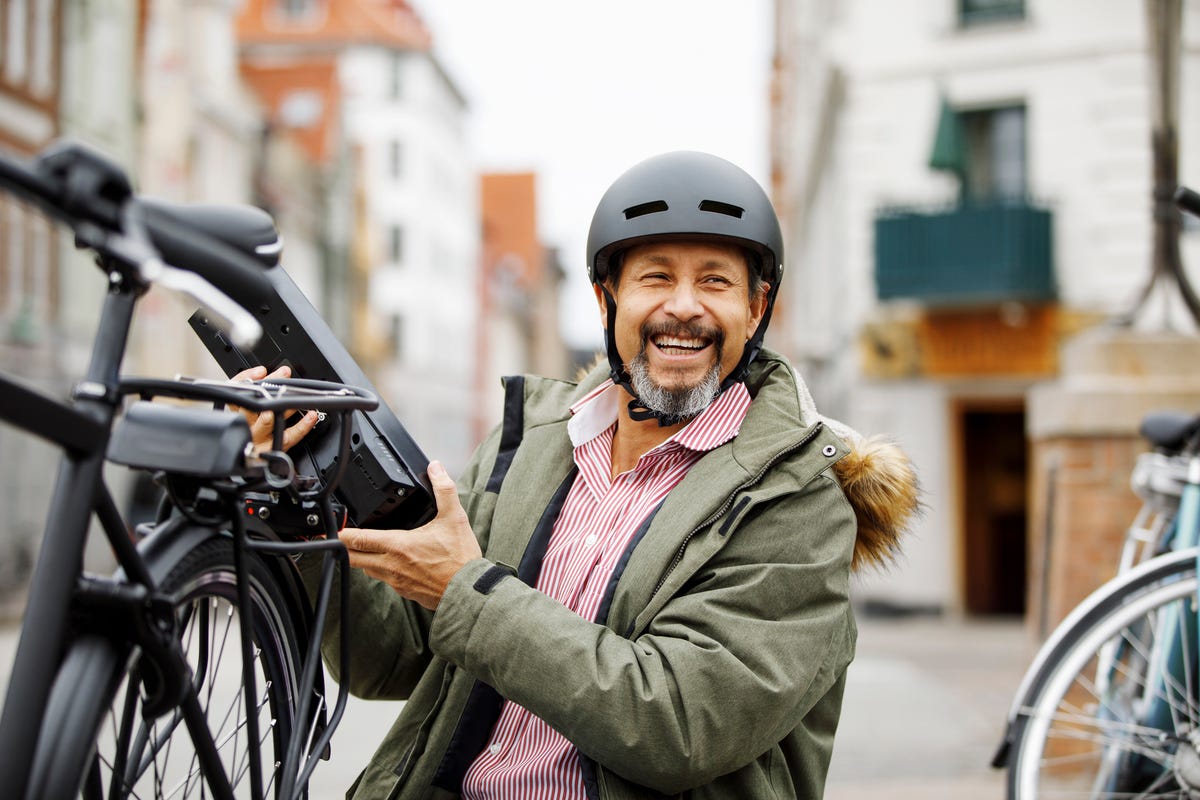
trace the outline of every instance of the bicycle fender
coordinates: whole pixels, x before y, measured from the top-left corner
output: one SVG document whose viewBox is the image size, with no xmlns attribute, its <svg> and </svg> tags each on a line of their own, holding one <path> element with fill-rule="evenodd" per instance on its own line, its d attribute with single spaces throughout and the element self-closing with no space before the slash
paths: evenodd
<svg viewBox="0 0 1200 800">
<path fill-rule="evenodd" d="M 146 532 L 137 548 L 155 582 L 161 582 L 185 556 L 210 538 L 232 539 L 232 535 L 227 531 L 194 522 L 182 516 L 173 516 L 162 523 L 138 529 Z M 306 637 L 311 629 L 312 615 L 298 570 L 288 557 L 263 558 L 292 606 L 296 621 L 303 623 L 299 632 Z M 124 576 L 123 570 L 119 575 Z"/>
<path fill-rule="evenodd" d="M 138 547 L 146 566 L 156 583 L 162 582 L 175 566 L 192 551 L 210 538 L 233 538 L 229 532 L 194 522 L 182 516 L 175 516 L 150 528 Z M 301 652 L 306 652 L 314 629 L 314 616 L 299 571 L 288 557 L 263 558 L 264 563 L 274 576 L 290 607 L 298 638 Z M 319 696 L 326 696 L 324 669 L 316 669 L 312 689 Z M 325 713 L 322 708 L 320 724 L 323 728 L 325 723 Z"/>
</svg>

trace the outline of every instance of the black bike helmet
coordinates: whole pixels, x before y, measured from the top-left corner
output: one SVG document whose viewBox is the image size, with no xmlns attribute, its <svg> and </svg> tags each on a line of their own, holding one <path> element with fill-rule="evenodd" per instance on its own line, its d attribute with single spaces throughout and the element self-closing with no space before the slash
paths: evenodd
<svg viewBox="0 0 1200 800">
<path fill-rule="evenodd" d="M 680 151 L 654 156 L 633 166 L 619 177 L 603 195 L 594 214 L 587 241 L 589 279 L 603 290 L 608 307 L 608 325 L 604 336 L 613 380 L 635 396 L 625 367 L 617 352 L 614 335 L 616 304 L 606 285 L 611 265 L 621 252 L 637 244 L 673 238 L 715 240 L 742 246 L 753 256 L 750 265 L 769 286 L 766 310 L 754 336 L 748 341 L 738 364 L 721 385 L 721 390 L 744 379 L 749 366 L 759 352 L 783 274 L 783 243 L 779 222 L 770 200 L 758 182 L 738 166 L 716 156 L 700 152 Z M 638 404 L 630 404 L 636 418 L 658 418 L 661 423 L 671 422 Z"/>
</svg>

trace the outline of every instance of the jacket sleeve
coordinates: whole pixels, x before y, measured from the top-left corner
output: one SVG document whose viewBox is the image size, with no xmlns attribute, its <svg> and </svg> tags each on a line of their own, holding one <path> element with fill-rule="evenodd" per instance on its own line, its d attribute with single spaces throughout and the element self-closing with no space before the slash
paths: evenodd
<svg viewBox="0 0 1200 800">
<path fill-rule="evenodd" d="M 350 616 L 344 629 L 341 624 L 341 596 L 339 572 L 335 570 L 333 589 L 322 642 L 322 655 L 333 679 L 342 684 L 340 649 L 345 639 L 350 648 L 348 690 L 356 696 L 371 699 L 407 699 L 430 662 L 429 635 L 432 613 L 414 602 L 403 599 L 387 584 L 366 576 L 361 570 L 351 569 L 349 592 Z M 458 479 L 459 494 L 477 535 L 487 530 L 487 520 L 482 516 L 490 511 L 489 501 L 494 495 L 484 492 L 483 483 L 496 453 L 497 432 L 484 441 Z M 321 557 L 307 556 L 299 560 L 299 567 L 310 601 L 315 602 L 321 571 Z M 486 536 L 481 544 L 486 547 Z"/>
<path fill-rule="evenodd" d="M 435 653 L 459 665 L 553 726 L 596 762 L 630 780 L 666 793 L 678 793 L 745 765 L 788 734 L 838 681 L 853 653 L 854 626 L 848 598 L 849 566 L 855 531 L 854 515 L 835 481 L 823 473 L 799 491 L 774 500 L 744 517 L 718 552 L 664 607 L 634 640 L 585 619 L 514 578 L 476 588 L 476 579 L 491 566 L 485 559 L 472 562 L 453 581 L 434 618 L 430 643 Z M 696 536 L 722 535 L 711 528 Z"/>
</svg>

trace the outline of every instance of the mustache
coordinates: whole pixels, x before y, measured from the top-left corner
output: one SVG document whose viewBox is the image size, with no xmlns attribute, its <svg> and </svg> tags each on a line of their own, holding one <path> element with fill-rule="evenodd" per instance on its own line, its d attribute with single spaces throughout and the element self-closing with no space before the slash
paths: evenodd
<svg viewBox="0 0 1200 800">
<path fill-rule="evenodd" d="M 713 343 L 718 353 L 722 351 L 725 335 L 721 329 L 708 327 L 697 323 L 688 323 L 667 321 L 655 323 L 647 322 L 642 325 L 640 329 L 642 350 L 644 352 L 651 338 L 658 336 L 666 336 L 680 338 L 708 339 Z"/>
</svg>

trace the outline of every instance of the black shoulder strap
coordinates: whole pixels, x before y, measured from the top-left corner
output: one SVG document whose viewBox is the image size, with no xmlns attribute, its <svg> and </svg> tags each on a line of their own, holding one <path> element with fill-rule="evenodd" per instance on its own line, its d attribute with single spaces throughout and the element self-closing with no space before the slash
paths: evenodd
<svg viewBox="0 0 1200 800">
<path fill-rule="evenodd" d="M 514 456 L 523 438 L 524 428 L 523 414 L 524 410 L 524 394 L 525 378 L 521 376 L 508 376 L 503 379 L 505 397 L 501 438 L 497 455 L 485 489 L 490 492 L 499 492 Z"/>
<path fill-rule="evenodd" d="M 477 680 L 472 689 L 433 780 L 433 785 L 452 793 L 461 793 L 462 781 L 471 765 L 487 744 L 502 709 L 503 698 L 493 687 Z M 536 586 L 549 540 L 565 500 L 578 473 L 578 469 L 573 469 L 560 486 L 542 515 L 528 544 L 516 576 L 530 586 Z"/>
</svg>

